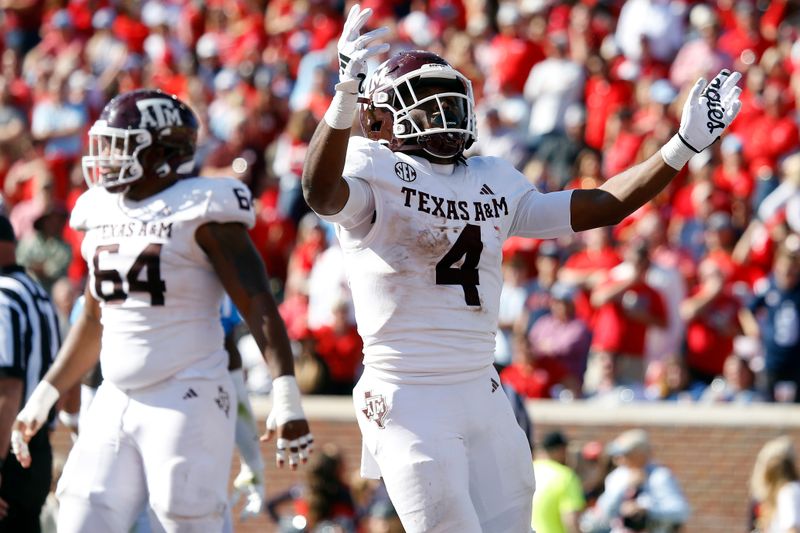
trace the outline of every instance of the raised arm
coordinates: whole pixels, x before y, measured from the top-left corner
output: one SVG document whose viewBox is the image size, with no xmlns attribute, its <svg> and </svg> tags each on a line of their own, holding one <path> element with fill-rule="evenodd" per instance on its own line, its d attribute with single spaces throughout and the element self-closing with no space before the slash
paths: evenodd
<svg viewBox="0 0 800 533">
<path fill-rule="evenodd" d="M 341 36 L 338 42 L 338 52 L 340 81 L 336 86 L 336 92 L 329 108 L 316 130 L 310 142 L 304 165 L 302 180 L 303 193 L 307 203 L 317 214 L 328 215 L 339 213 L 349 199 L 349 188 L 342 176 L 350 133 L 358 102 L 358 97 L 363 91 L 367 68 L 366 59 L 389 50 L 388 43 L 367 47 L 368 44 L 388 31 L 384 26 L 360 36 L 360 31 L 373 12 L 370 8 L 361 11 L 357 3 L 351 8 Z"/>
<path fill-rule="evenodd" d="M 736 85 L 742 74 L 722 70 L 705 90 L 705 80 L 700 79 L 691 90 L 684 106 L 679 131 L 655 154 L 645 161 L 609 179 L 598 189 L 583 189 L 574 191 L 571 200 L 571 214 L 572 228 L 576 231 L 617 224 L 659 193 L 674 177 L 691 157 L 713 144 L 736 117 L 741 106 L 738 96 L 742 90 Z"/>
<path fill-rule="evenodd" d="M 269 287 L 268 277 L 262 260 L 243 225 L 239 223 L 220 223 L 212 222 L 200 226 L 195 235 L 196 241 L 205 252 L 225 289 L 242 315 L 267 363 L 273 380 L 273 408 L 268 419 L 266 440 L 270 438 L 273 431 L 277 431 L 277 460 L 279 468 L 285 463 L 287 450 L 291 452 L 289 463 L 293 470 L 301 459 L 305 463 L 312 442 L 309 429 L 300 401 L 300 395 L 294 376 L 293 356 L 285 326 Z"/>
<path fill-rule="evenodd" d="M 50 410 L 62 394 L 74 387 L 81 379 L 99 360 L 102 329 L 100 321 L 101 312 L 99 303 L 92 295 L 87 285 L 85 292 L 85 302 L 82 313 L 70 330 L 52 365 L 31 394 L 23 409 L 19 412 L 13 425 L 11 438 L 13 451 L 21 465 L 26 469 L 30 464 L 31 460 L 26 444 L 46 421 Z"/>
</svg>

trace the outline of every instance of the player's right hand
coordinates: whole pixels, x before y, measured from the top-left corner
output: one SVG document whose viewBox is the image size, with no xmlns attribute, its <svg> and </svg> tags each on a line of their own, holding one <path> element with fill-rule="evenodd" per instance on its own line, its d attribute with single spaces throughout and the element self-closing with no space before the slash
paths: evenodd
<svg viewBox="0 0 800 533">
<path fill-rule="evenodd" d="M 12 451 L 23 468 L 30 467 L 31 459 L 27 444 L 42 426 L 46 423 L 50 410 L 59 398 L 59 392 L 48 380 L 42 380 L 36 386 L 24 406 L 17 415 L 16 419 L 12 425 L 11 442 Z"/>
<path fill-rule="evenodd" d="M 739 112 L 741 105 L 739 98 L 741 91 L 737 84 L 741 78 L 741 74 L 723 69 L 707 86 L 704 79 L 699 79 L 692 88 L 683 109 L 679 131 L 680 140 L 693 151 L 699 153 L 716 141 L 724 130 L 729 126 Z"/>
<path fill-rule="evenodd" d="M 361 35 L 360 32 L 372 13 L 371 7 L 362 11 L 358 3 L 352 6 L 337 44 L 340 82 L 337 86 L 337 90 L 344 90 L 353 94 L 362 94 L 364 90 L 364 83 L 367 71 L 367 59 L 390 50 L 390 45 L 385 43 L 367 47 L 372 41 L 387 34 L 389 30 L 387 27 L 382 27 Z"/>
<path fill-rule="evenodd" d="M 11 450 L 20 464 L 24 468 L 28 468 L 31 463 L 31 457 L 27 444 L 38 429 L 38 425 L 35 420 L 29 422 L 17 418 L 12 425 L 11 438 Z"/>
</svg>

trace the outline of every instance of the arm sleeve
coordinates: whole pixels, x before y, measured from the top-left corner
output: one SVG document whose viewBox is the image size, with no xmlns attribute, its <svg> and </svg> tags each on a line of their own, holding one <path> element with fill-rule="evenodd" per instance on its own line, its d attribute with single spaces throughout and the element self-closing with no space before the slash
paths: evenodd
<svg viewBox="0 0 800 533">
<path fill-rule="evenodd" d="M 543 193 L 531 188 L 520 201 L 518 206 L 508 235 L 535 238 L 554 238 L 574 234 L 571 224 L 571 199 L 572 191 L 563 191 L 548 193 Z"/>
<path fill-rule="evenodd" d="M 98 187 L 91 187 L 79 196 L 70 214 L 69 226 L 76 231 L 87 231 L 89 219 L 92 211 L 92 205 L 96 204 L 98 195 L 102 192 Z"/>
<path fill-rule="evenodd" d="M 343 228 L 349 230 L 356 228 L 371 218 L 375 210 L 375 199 L 374 194 L 369 184 L 362 179 L 351 177 L 343 177 L 349 186 L 349 196 L 347 201 L 343 208 L 337 213 L 329 215 L 319 215 L 321 219 L 333 223 L 338 224 Z"/>
</svg>

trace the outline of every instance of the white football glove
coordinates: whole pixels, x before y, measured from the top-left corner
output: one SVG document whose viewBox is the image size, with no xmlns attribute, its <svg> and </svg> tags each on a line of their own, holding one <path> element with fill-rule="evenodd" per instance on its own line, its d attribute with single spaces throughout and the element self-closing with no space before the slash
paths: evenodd
<svg viewBox="0 0 800 533">
<path fill-rule="evenodd" d="M 741 107 L 739 96 L 742 90 L 736 85 L 741 78 L 741 74 L 723 69 L 707 86 L 704 79 L 699 79 L 692 88 L 684 105 L 679 132 L 662 147 L 661 154 L 666 163 L 677 170 L 681 169 L 689 159 L 715 142 L 736 117 Z"/>
<path fill-rule="evenodd" d="M 244 521 L 251 517 L 257 517 L 263 512 L 265 503 L 265 488 L 263 483 L 247 466 L 243 464 L 239 473 L 233 482 L 234 492 L 231 503 L 231 508 L 233 508 L 241 497 L 245 496 L 245 504 L 240 513 L 240 520 Z"/>
<path fill-rule="evenodd" d="M 331 104 L 324 117 L 325 122 L 332 128 L 349 130 L 352 125 L 358 102 L 358 95 L 364 92 L 367 69 L 367 59 L 387 51 L 390 47 L 388 43 L 367 47 L 369 43 L 387 33 L 389 28 L 384 27 L 373 30 L 361 36 L 360 31 L 371 15 L 372 11 L 369 7 L 362 11 L 359 4 L 355 4 L 351 9 L 346 20 L 342 34 L 337 44 L 340 82 L 335 86 L 336 92 Z"/>
<path fill-rule="evenodd" d="M 387 34 L 389 30 L 387 27 L 382 27 L 361 35 L 360 32 L 372 13 L 372 9 L 368 8 L 361 11 L 359 3 L 352 6 L 337 44 L 340 82 L 336 87 L 337 91 L 341 90 L 356 94 L 362 94 L 364 90 L 364 82 L 367 72 L 367 59 L 388 51 L 390 46 L 387 42 L 370 47 L 366 46 L 376 39 Z"/>
</svg>

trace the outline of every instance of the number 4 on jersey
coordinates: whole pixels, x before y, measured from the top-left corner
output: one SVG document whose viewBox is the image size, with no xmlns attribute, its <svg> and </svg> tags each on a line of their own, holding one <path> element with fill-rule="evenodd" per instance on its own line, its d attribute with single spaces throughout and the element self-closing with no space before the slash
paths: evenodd
<svg viewBox="0 0 800 533">
<path fill-rule="evenodd" d="M 478 225 L 467 224 L 451 248 L 436 265 L 436 285 L 461 285 L 464 291 L 465 303 L 470 306 L 481 306 L 477 287 L 479 283 L 479 274 L 478 265 L 483 247 L 480 228 Z M 453 267 L 463 256 L 464 260 L 460 267 Z"/>
<path fill-rule="evenodd" d="M 160 268 L 160 255 L 162 244 L 152 243 L 146 246 L 136 259 L 125 276 L 128 284 L 128 292 L 124 292 L 122 274 L 114 269 L 103 270 L 99 268 L 99 254 L 104 251 L 113 254 L 119 253 L 119 244 L 111 244 L 98 246 L 93 257 L 95 292 L 97 296 L 108 302 L 120 302 L 127 299 L 129 292 L 145 292 L 151 294 L 151 306 L 164 306 L 165 282 L 161 279 Z M 112 282 L 112 292 L 103 292 L 102 286 L 103 281 Z M 143 269 L 145 273 L 145 280 L 140 279 Z"/>
</svg>

